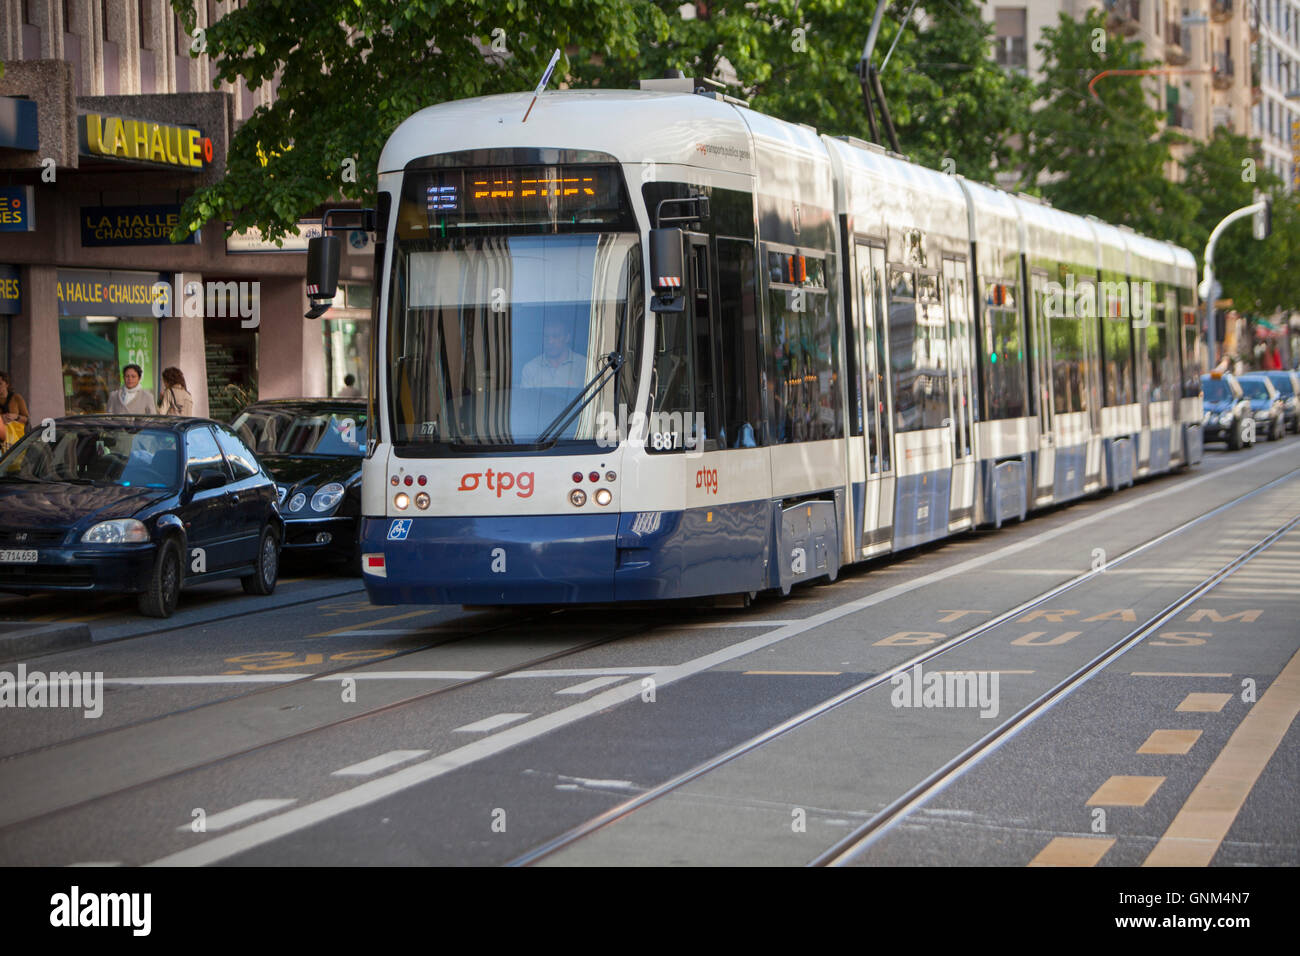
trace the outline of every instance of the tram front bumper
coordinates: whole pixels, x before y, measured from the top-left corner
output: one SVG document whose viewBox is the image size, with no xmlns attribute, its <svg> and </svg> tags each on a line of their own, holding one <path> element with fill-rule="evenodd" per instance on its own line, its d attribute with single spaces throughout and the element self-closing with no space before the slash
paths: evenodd
<svg viewBox="0 0 1300 956">
<path fill-rule="evenodd" d="M 612 602 L 619 514 L 612 514 L 464 517 L 363 518 L 361 533 L 364 582 L 374 604 L 420 603 L 429 604 L 511 605 Z M 369 559 L 382 554 L 382 571 Z"/>
</svg>

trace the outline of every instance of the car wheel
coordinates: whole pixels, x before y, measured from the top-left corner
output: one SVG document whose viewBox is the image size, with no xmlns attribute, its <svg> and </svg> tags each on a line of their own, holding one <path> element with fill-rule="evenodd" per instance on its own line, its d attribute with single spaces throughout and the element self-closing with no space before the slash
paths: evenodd
<svg viewBox="0 0 1300 956">
<path fill-rule="evenodd" d="M 169 618 L 177 607 L 183 575 L 183 570 L 179 548 L 174 540 L 168 540 L 160 550 L 149 578 L 147 589 L 139 595 L 138 604 L 140 612 L 147 616 L 159 618 Z"/>
<path fill-rule="evenodd" d="M 242 578 L 241 583 L 246 594 L 269 595 L 274 592 L 278 575 L 279 542 L 276 533 L 269 527 L 264 530 L 259 544 L 258 557 L 255 572 Z"/>
<path fill-rule="evenodd" d="M 1233 451 L 1240 450 L 1245 443 L 1245 422 L 1240 420 L 1228 435 L 1226 442 L 1228 449 Z"/>
</svg>

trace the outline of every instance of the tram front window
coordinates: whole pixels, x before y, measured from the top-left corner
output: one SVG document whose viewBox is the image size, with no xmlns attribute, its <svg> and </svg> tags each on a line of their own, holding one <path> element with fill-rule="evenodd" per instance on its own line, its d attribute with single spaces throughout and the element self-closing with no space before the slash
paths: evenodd
<svg viewBox="0 0 1300 956">
<path fill-rule="evenodd" d="M 620 170 L 613 164 L 532 166 L 440 167 L 412 170 L 403 179 L 389 283 L 388 361 L 394 444 L 432 455 L 548 448 L 583 450 L 608 436 L 607 422 L 616 421 L 620 403 L 634 407 L 636 354 L 645 323 L 640 243 Z"/>
</svg>

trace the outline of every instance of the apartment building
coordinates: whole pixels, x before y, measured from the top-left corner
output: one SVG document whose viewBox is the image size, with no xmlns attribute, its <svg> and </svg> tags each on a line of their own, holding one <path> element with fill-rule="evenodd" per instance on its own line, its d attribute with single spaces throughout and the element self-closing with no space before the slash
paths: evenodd
<svg viewBox="0 0 1300 956">
<path fill-rule="evenodd" d="M 206 53 L 202 35 L 187 34 L 166 0 L 0 0 L 0 171 L 8 184 L 0 189 L 0 367 L 8 370 L 37 418 L 101 410 L 128 361 L 145 367 L 144 385 L 157 392 L 162 368 L 180 366 L 196 399 L 196 413 L 227 417 L 247 398 L 334 394 L 349 372 L 366 385 L 372 246 L 364 232 L 348 238 L 339 304 L 326 321 L 305 320 L 305 239 L 319 231 L 319 210 L 299 223 L 298 233 L 278 249 L 254 233 L 226 237 L 223 223 L 211 223 L 181 244 L 167 240 L 187 196 L 224 176 L 227 148 L 236 130 L 258 107 L 273 103 L 279 80 L 252 91 L 242 83 L 214 85 L 216 67 Z M 203 30 L 237 4 L 200 0 L 197 30 Z M 165 309 L 158 306 L 160 285 L 174 290 Z M 257 322 L 248 314 L 256 294 Z"/>
</svg>

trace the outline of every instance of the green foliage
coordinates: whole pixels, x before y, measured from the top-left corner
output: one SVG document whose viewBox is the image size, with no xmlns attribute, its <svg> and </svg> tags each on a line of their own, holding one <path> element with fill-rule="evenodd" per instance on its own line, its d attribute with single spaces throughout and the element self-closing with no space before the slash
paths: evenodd
<svg viewBox="0 0 1300 956">
<path fill-rule="evenodd" d="M 214 219 L 226 221 L 232 231 L 256 225 L 272 240 L 284 236 L 303 213 L 339 197 L 358 199 L 374 194 L 378 157 L 386 139 L 401 121 L 421 108 L 447 100 L 531 89 L 539 80 L 553 50 L 579 46 L 615 60 L 634 58 L 640 43 L 653 41 L 665 31 L 659 11 L 620 0 L 565 0 L 555 4 L 520 0 L 250 0 L 205 29 L 204 41 L 221 80 L 232 81 L 241 75 L 254 90 L 281 73 L 275 104 L 259 108 L 231 138 L 225 178 L 197 191 L 185 202 L 176 239 Z M 195 28 L 194 0 L 171 0 L 188 32 Z M 355 159 L 355 182 L 346 182 L 344 162 Z M 507 53 L 493 53 L 493 38 L 505 41 Z M 556 76 L 570 70 L 562 57 Z"/>
<path fill-rule="evenodd" d="M 774 0 L 761 4 L 737 2 L 698 4 L 696 18 L 682 19 L 677 0 L 656 0 L 643 6 L 655 8 L 668 33 L 664 43 L 642 45 L 636 58 L 614 62 L 585 50 L 573 59 L 575 79 L 581 84 L 634 89 L 640 78 L 660 76 L 668 69 L 680 69 L 689 76 L 720 77 L 729 63 L 740 86 L 735 92 L 749 100 L 755 110 L 793 122 L 806 123 L 829 135 L 870 135 L 856 69 L 876 5 L 872 0 Z M 989 44 L 993 29 L 980 18 L 978 0 L 943 0 L 929 17 L 918 15 L 904 28 L 900 21 L 908 6 L 897 2 L 885 15 L 873 60 L 879 65 L 901 29 L 902 36 L 881 78 L 904 151 L 920 162 L 937 167 L 950 158 L 957 173 L 990 182 L 996 167 L 1006 165 L 1012 157 L 1010 141 L 1026 119 L 1032 89 L 1024 77 L 1004 72 L 992 61 Z"/>
<path fill-rule="evenodd" d="M 1295 197 L 1285 195 L 1283 182 L 1265 166 L 1259 142 L 1220 127 L 1210 141 L 1196 145 L 1185 160 L 1186 189 L 1201 200 L 1201 210 L 1190 229 L 1189 241 L 1200 262 L 1211 231 L 1226 214 L 1255 201 L 1256 190 L 1273 196 L 1273 234 L 1262 242 L 1253 237 L 1250 220 L 1242 220 L 1229 226 L 1219 238 L 1215 252 L 1215 276 L 1223 286 L 1223 297 L 1232 298 L 1237 309 L 1264 315 L 1300 304 L 1300 274 L 1293 265 L 1300 260 L 1300 218 Z"/>
<path fill-rule="evenodd" d="M 1024 188 L 1039 192 L 1058 207 L 1079 214 L 1091 214 L 1114 224 L 1124 224 L 1149 235 L 1184 243 L 1198 204 L 1188 191 L 1166 178 L 1173 144 L 1181 140 L 1177 133 L 1159 128 L 1160 112 L 1152 105 L 1144 86 L 1152 81 L 1139 76 L 1109 75 L 1096 81 L 1096 97 L 1089 93 L 1089 82 L 1103 70 L 1157 69 L 1159 63 L 1143 59 L 1142 43 L 1105 33 L 1105 13 L 1093 9 L 1079 22 L 1062 14 L 1056 28 L 1045 28 L 1038 48 L 1044 55 L 1044 77 L 1037 90 L 1043 105 L 1030 119 L 1025 151 Z"/>
</svg>

